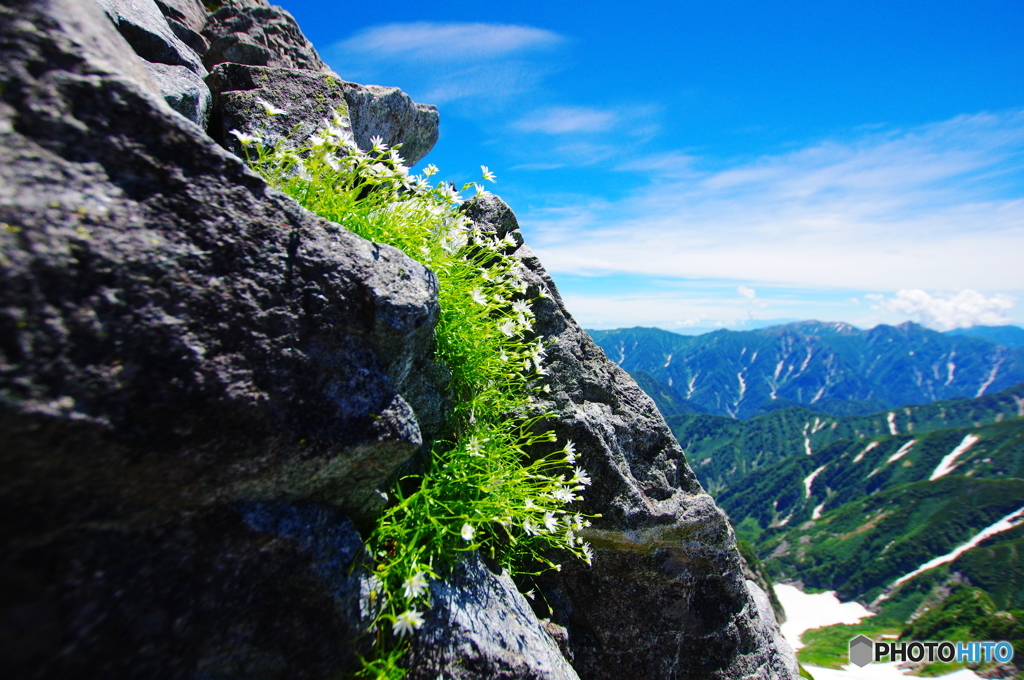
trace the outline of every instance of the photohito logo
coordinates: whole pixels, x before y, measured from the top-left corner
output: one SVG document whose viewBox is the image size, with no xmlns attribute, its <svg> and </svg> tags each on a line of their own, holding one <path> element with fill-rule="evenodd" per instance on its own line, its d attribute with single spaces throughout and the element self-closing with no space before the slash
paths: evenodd
<svg viewBox="0 0 1024 680">
<path fill-rule="evenodd" d="M 849 641 L 849 661 L 859 667 L 864 667 L 870 663 L 887 660 L 892 661 L 930 662 L 941 661 L 947 663 L 954 661 L 971 663 L 990 662 L 1007 663 L 1013 659 L 1014 653 L 1012 645 L 1005 641 L 956 642 L 946 641 L 875 642 L 862 634 Z"/>
</svg>

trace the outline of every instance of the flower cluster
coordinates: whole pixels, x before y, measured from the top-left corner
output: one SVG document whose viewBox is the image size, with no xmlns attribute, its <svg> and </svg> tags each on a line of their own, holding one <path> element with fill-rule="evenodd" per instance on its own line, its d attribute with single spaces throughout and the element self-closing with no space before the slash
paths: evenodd
<svg viewBox="0 0 1024 680">
<path fill-rule="evenodd" d="M 485 194 L 482 183 L 466 183 L 461 190 L 446 182 L 429 183 L 437 168 L 430 164 L 417 176 L 404 167 L 399 148 L 374 137 L 370 151 L 356 149 L 340 120 L 314 136 L 302 150 L 264 149 L 256 138 L 243 143 L 257 145 L 252 165 L 274 184 L 311 210 L 371 240 L 396 246 L 431 269 L 438 276 L 440 316 L 436 330 L 436 356 L 451 372 L 449 391 L 453 406 L 446 435 L 433 446 L 422 473 L 402 479 L 383 497 L 387 504 L 368 543 L 374 564 L 370 578 L 377 637 L 376 659 L 365 662 L 366 677 L 401 677 L 396 665 L 401 647 L 427 621 L 431 600 L 430 582 L 441 577 L 462 552 L 480 550 L 519 574 L 560 566 L 551 561 L 552 549 L 566 550 L 589 563 L 594 552 L 579 535 L 590 519 L 570 509 L 592 480 L 579 465 L 572 440 L 558 448 L 554 433 L 544 428 L 545 414 L 537 412 L 535 393 L 547 390 L 545 359 L 549 346 L 535 331 L 535 304 L 546 296 L 541 286 L 530 284 L 523 265 L 514 253 L 519 246 L 511 234 L 499 235 L 471 222 L 460 208 L 463 191 Z M 496 182 L 493 172 L 481 165 L 482 182 Z"/>
</svg>

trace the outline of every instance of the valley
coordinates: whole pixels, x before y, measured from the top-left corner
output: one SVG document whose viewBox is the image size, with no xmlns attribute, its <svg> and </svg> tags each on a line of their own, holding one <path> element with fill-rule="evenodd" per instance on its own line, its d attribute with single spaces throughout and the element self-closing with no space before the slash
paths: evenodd
<svg viewBox="0 0 1024 680">
<path fill-rule="evenodd" d="M 838 667 L 845 662 L 845 641 L 864 631 L 910 639 L 1009 640 L 1024 660 L 1024 383 L 1000 383 L 1019 375 L 1019 349 L 969 334 L 942 334 L 912 325 L 862 331 L 843 325 L 805 323 L 747 333 L 719 332 L 688 338 L 646 328 L 598 332 L 599 341 L 612 358 L 628 369 L 661 410 L 700 481 L 730 517 L 739 540 L 749 545 L 772 580 L 797 584 L 810 592 L 835 591 L 841 600 L 866 604 L 876 614 L 854 626 L 835 626 L 808 633 L 799 656 L 804 663 Z M 955 671 L 965 665 L 936 663 L 917 671 L 932 675 Z M 731 389 L 737 368 L 745 383 L 742 389 Z M 783 367 L 769 374 L 758 370 L 773 361 Z M 941 360 L 953 365 L 945 375 L 935 369 Z M 978 672 L 1008 673 L 983 664 Z M 805 400 L 816 384 L 818 399 Z M 1012 327 L 1000 337 L 1013 339 Z"/>
</svg>

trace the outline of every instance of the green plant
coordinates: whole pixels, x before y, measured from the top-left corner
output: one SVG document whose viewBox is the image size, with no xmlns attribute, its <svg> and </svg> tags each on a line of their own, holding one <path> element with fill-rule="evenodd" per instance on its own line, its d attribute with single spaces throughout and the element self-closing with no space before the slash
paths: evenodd
<svg viewBox="0 0 1024 680">
<path fill-rule="evenodd" d="M 370 152 L 362 152 L 345 139 L 340 119 L 335 125 L 312 137 L 305 148 L 287 151 L 279 144 L 269 150 L 261 146 L 259 136 L 233 132 L 245 149 L 256 148 L 250 164 L 274 186 L 288 193 L 308 209 L 364 237 L 397 247 L 432 270 L 438 278 L 440 316 L 436 330 L 436 355 L 451 371 L 450 395 L 454 404 L 445 435 L 434 444 L 422 473 L 399 479 L 387 496 L 388 504 L 367 542 L 372 565 L 368 578 L 374 647 L 363 663 L 362 678 L 401 678 L 406 673 L 399 663 L 430 602 L 430 580 L 440 578 L 463 552 L 479 550 L 516 574 L 561 567 L 551 560 L 552 549 L 562 549 L 590 562 L 593 551 L 576 533 L 590 523 L 587 517 L 567 510 L 591 480 L 577 465 L 571 440 L 556 449 L 554 432 L 546 431 L 532 395 L 545 390 L 545 344 L 534 332 L 532 303 L 546 294 L 527 285 L 521 263 L 510 254 L 518 246 L 512 238 L 478 230 L 459 209 L 460 193 L 444 181 L 432 187 L 428 180 L 438 170 L 431 164 L 420 177 L 408 174 L 397 147 L 389 148 L 377 137 Z M 486 195 L 482 186 L 471 182 L 462 188 Z M 484 180 L 494 181 L 494 175 L 482 166 Z"/>
</svg>

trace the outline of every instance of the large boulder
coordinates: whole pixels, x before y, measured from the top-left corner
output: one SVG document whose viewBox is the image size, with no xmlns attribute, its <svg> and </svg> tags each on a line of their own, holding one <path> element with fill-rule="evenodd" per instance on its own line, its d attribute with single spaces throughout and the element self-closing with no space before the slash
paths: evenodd
<svg viewBox="0 0 1024 680">
<path fill-rule="evenodd" d="M 233 63 L 222 63 L 215 66 L 206 81 L 214 95 L 214 114 L 209 127 L 210 136 L 241 157 L 246 153 L 232 131 L 258 136 L 268 148 L 282 142 L 285 148 L 295 148 L 307 144 L 311 135 L 328 127 L 339 128 L 343 136 L 365 151 L 372 149 L 374 137 L 380 137 L 387 146 L 401 145 L 401 155 L 407 165 L 413 165 L 425 156 L 437 141 L 439 117 L 435 107 L 416 103 L 398 88 L 367 86 L 342 81 L 332 73 L 277 67 L 267 67 Z"/>
<path fill-rule="evenodd" d="M 247 6 L 233 4 L 222 7 L 209 15 L 202 34 L 210 46 L 203 58 L 210 70 L 218 63 L 231 62 L 254 65 L 321 71 L 327 70 L 315 49 L 302 33 L 292 15 L 282 8 L 274 6 Z"/>
<path fill-rule="evenodd" d="M 287 149 L 306 145 L 310 135 L 329 126 L 339 127 L 361 150 L 369 151 L 376 136 L 389 146 L 400 144 L 405 164 L 411 166 L 423 158 L 438 140 L 439 116 L 436 107 L 417 103 L 398 88 L 345 82 L 321 61 L 315 50 L 301 32 L 291 15 L 278 7 L 234 3 L 209 15 L 203 34 L 212 45 L 203 57 L 212 74 L 206 79 L 215 99 L 209 129 L 211 136 L 240 157 L 246 153 L 231 131 L 258 136 L 268 147 L 282 141 Z M 268 115 L 268 106 L 283 113 Z"/>
<path fill-rule="evenodd" d="M 382 502 L 376 490 L 421 445 L 421 422 L 440 421 L 438 395 L 423 377 L 431 373 L 436 277 L 394 248 L 370 243 L 299 208 L 167 106 L 141 61 L 96 4 L 74 0 L 3 0 L 0 5 L 0 392 L 0 569 L 8 587 L 0 609 L 0 644 L 8 678 L 335 677 L 358 667 L 358 585 L 351 570 L 363 545 L 354 527 L 369 520 Z"/>
<path fill-rule="evenodd" d="M 348 107 L 354 139 L 360 148 L 366 150 L 372 146 L 372 137 L 379 136 L 389 145 L 401 143 L 401 155 L 409 167 L 424 157 L 437 142 L 439 131 L 439 114 L 435 106 L 415 103 L 409 96 L 398 88 L 344 83 L 344 94 Z"/>
<path fill-rule="evenodd" d="M 205 26 L 207 18 L 207 11 L 201 0 L 155 0 L 157 6 L 168 20 L 173 21 L 189 29 L 197 34 L 202 31 Z"/>
<path fill-rule="evenodd" d="M 402 664 L 409 666 L 409 680 L 434 680 L 439 677 L 455 680 L 475 680 L 479 678 L 493 678 L 531 680 L 579 680 L 579 676 L 562 654 L 550 632 L 538 620 L 526 599 L 518 590 L 507 572 L 491 571 L 475 552 L 457 563 L 445 580 L 431 583 L 432 608 L 427 611 L 423 628 L 413 638 L 410 652 Z"/>
<path fill-rule="evenodd" d="M 96 0 L 123 36 L 141 58 L 159 92 L 173 109 L 205 129 L 209 118 L 211 95 L 203 79 L 207 74 L 200 55 L 206 47 L 205 42 L 197 33 L 164 14 L 164 5 L 160 6 L 153 0 Z"/>
<path fill-rule="evenodd" d="M 267 148 L 282 143 L 286 149 L 307 145 L 311 135 L 328 127 L 336 127 L 342 131 L 339 135 L 354 143 L 343 81 L 330 74 L 309 70 L 230 63 L 222 63 L 215 66 L 207 80 L 214 97 L 214 114 L 209 126 L 209 135 L 241 158 L 247 153 L 232 131 L 257 136 Z"/>
<path fill-rule="evenodd" d="M 573 440 L 581 464 L 594 480 L 578 510 L 600 516 L 580 534 L 596 549 L 592 567 L 572 558 L 538 580 L 548 616 L 566 629 L 574 667 L 583 679 L 666 678 L 685 680 L 797 678 L 795 657 L 780 636 L 766 596 L 744 577 L 735 537 L 727 518 L 698 484 L 678 444 L 651 400 L 622 369 L 610 361 L 567 312 L 552 280 L 530 248 L 524 244 L 514 214 L 499 198 L 489 195 L 469 202 L 464 210 L 480 229 L 502 239 L 508 233 L 519 246 L 514 253 L 522 263 L 521 274 L 528 285 L 528 297 L 543 292 L 546 298 L 535 303 L 536 332 L 548 343 L 549 392 L 538 405 L 552 415 L 543 426 L 554 429 L 560 442 Z"/>
<path fill-rule="evenodd" d="M 200 57 L 195 51 L 175 35 L 163 13 L 153 0 L 96 0 L 114 23 L 118 30 L 138 55 L 149 62 L 184 66 L 203 78 L 208 73 Z"/>
</svg>

